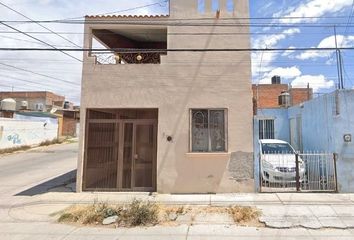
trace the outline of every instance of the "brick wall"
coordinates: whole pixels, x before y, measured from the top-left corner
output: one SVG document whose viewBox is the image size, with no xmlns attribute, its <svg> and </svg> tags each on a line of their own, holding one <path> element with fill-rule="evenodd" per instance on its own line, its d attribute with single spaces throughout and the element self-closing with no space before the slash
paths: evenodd
<svg viewBox="0 0 354 240">
<path fill-rule="evenodd" d="M 306 101 L 312 99 L 313 95 L 313 90 L 305 88 L 293 88 L 289 90 L 288 84 L 265 84 L 261 85 L 252 85 L 254 101 L 256 105 L 255 109 L 266 108 L 275 108 L 279 107 L 278 98 L 281 94 L 281 93 L 285 91 L 289 91 L 291 98 L 291 105 L 296 105 Z"/>
<path fill-rule="evenodd" d="M 62 132 L 62 136 L 76 136 L 76 125 L 77 121 L 75 119 L 71 118 L 64 117 L 63 119 Z"/>
</svg>

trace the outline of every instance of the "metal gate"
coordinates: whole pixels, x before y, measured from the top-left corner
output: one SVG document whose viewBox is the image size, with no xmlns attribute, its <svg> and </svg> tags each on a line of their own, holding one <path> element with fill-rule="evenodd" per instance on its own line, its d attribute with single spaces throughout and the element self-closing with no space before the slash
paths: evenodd
<svg viewBox="0 0 354 240">
<path fill-rule="evenodd" d="M 260 168 L 260 191 L 263 192 L 337 192 L 337 183 L 336 154 L 318 153 L 298 153 L 294 154 L 261 154 L 259 160 Z"/>
<path fill-rule="evenodd" d="M 145 109 L 96 109 L 94 110 L 88 110 L 87 114 L 85 138 L 85 149 L 83 179 L 83 191 L 156 191 L 157 130 L 157 110 Z"/>
</svg>

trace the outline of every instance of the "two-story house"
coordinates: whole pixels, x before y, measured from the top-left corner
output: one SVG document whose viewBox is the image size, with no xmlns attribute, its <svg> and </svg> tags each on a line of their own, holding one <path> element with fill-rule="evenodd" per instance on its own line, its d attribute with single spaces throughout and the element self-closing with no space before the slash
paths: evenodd
<svg viewBox="0 0 354 240">
<path fill-rule="evenodd" d="M 220 0 L 217 5 L 210 0 L 206 0 L 204 4 L 198 5 L 199 0 L 170 0 L 170 13 L 165 16 L 86 16 L 84 48 L 91 49 L 98 42 L 108 50 L 103 56 L 101 51 L 92 51 L 84 54 L 82 89 L 80 151 L 78 162 L 77 191 L 156 191 L 162 193 L 199 193 L 250 192 L 254 191 L 252 128 L 252 105 L 251 60 L 250 51 L 234 51 L 234 49 L 250 49 L 249 27 L 247 23 L 249 15 L 248 0 Z"/>
</svg>

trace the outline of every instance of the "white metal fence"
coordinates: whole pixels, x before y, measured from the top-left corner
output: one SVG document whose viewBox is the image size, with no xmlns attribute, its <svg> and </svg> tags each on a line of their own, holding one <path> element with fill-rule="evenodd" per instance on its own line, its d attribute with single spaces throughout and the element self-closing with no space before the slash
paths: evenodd
<svg viewBox="0 0 354 240">
<path fill-rule="evenodd" d="M 336 154 L 320 153 L 311 153 L 306 153 L 285 154 L 281 153 L 277 154 L 271 153 L 262 153 L 259 160 L 260 168 L 260 180 L 261 192 L 337 192 Z"/>
</svg>

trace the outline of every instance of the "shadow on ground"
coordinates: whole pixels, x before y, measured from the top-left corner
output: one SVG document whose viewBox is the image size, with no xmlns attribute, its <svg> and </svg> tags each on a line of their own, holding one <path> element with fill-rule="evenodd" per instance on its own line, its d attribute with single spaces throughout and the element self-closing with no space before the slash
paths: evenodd
<svg viewBox="0 0 354 240">
<path fill-rule="evenodd" d="M 57 177 L 26 190 L 16 194 L 15 196 L 32 196 L 49 192 L 73 192 L 75 191 L 75 187 L 76 175 L 77 170 L 74 170 Z"/>
</svg>

